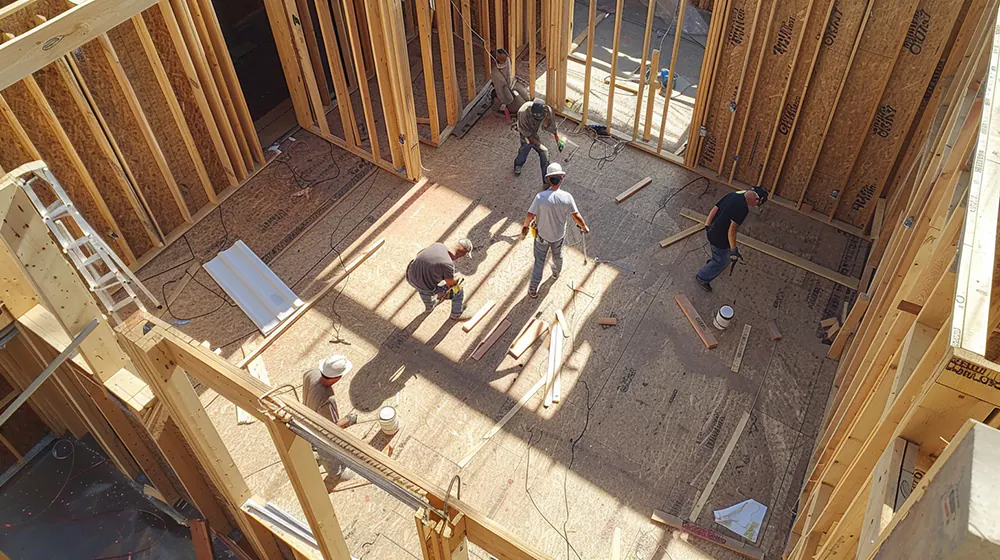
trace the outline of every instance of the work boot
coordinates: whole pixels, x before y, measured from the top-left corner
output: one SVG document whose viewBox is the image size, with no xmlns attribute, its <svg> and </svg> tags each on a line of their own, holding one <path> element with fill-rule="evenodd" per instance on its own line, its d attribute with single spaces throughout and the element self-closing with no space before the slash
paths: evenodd
<svg viewBox="0 0 1000 560">
<path fill-rule="evenodd" d="M 536 289 L 536 291 L 532 291 L 530 288 L 528 291 L 528 295 L 532 298 L 536 298 L 538 297 L 538 293 Z"/>
<path fill-rule="evenodd" d="M 516 165 L 515 163 L 514 168 L 514 172 L 515 176 L 520 176 L 522 170 L 522 166 L 520 165 Z"/>
<path fill-rule="evenodd" d="M 696 283 L 703 289 L 708 292 L 712 292 L 714 290 L 713 289 L 710 283 L 702 280 L 696 276 Z"/>
</svg>

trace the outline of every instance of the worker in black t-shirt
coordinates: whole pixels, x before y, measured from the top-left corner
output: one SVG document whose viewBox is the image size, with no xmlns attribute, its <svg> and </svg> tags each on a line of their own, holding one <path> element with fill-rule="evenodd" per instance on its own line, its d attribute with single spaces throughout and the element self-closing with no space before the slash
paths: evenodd
<svg viewBox="0 0 1000 560">
<path fill-rule="evenodd" d="M 768 197 L 768 192 L 759 186 L 747 190 L 734 192 L 726 195 L 712 208 L 706 220 L 705 227 L 712 254 L 711 258 L 699 271 L 696 276 L 697 283 L 707 291 L 712 292 L 711 281 L 724 271 L 727 265 L 742 258 L 737 243 L 737 229 L 747 217 L 750 207 L 756 207 L 765 203 Z"/>
</svg>

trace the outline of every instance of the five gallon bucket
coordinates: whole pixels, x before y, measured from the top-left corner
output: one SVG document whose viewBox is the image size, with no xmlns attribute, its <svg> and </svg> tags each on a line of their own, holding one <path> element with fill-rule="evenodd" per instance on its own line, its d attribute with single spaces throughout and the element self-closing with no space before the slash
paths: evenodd
<svg viewBox="0 0 1000 560">
<path fill-rule="evenodd" d="M 383 406 L 379 412 L 379 424 L 382 432 L 387 435 L 393 435 L 399 430 L 399 420 L 395 409 L 391 406 Z"/>
<path fill-rule="evenodd" d="M 734 316 L 734 311 L 732 307 L 724 304 L 719 310 L 714 320 L 714 326 L 720 330 L 724 330 L 728 327 Z"/>
</svg>

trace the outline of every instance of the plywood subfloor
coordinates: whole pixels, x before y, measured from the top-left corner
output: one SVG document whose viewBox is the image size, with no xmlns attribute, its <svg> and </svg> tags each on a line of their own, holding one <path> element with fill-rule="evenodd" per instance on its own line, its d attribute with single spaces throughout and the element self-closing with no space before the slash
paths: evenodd
<svg viewBox="0 0 1000 560">
<path fill-rule="evenodd" d="M 759 543 L 771 558 L 780 555 L 837 364 L 826 360 L 818 320 L 839 313 L 848 290 L 753 250 L 744 250 L 746 262 L 717 280 L 712 294 L 701 291 L 692 278 L 709 253 L 700 234 L 662 250 L 658 241 L 691 225 L 678 212 L 686 206 L 706 213 L 727 189 L 631 147 L 601 168 L 586 153 L 586 144 L 566 162 L 567 184 L 592 230 L 585 249 L 575 228 L 568 234 L 563 275 L 553 282 L 547 269 L 538 300 L 525 294 L 532 261 L 530 243 L 517 241 L 521 222 L 540 181 L 532 158 L 519 179 L 511 174 L 518 140 L 499 115 L 487 113 L 463 140 L 453 138 L 441 149 L 422 149 L 427 176 L 435 183 L 377 231 L 366 230 L 409 189 L 409 184 L 382 172 L 363 180 L 270 266 L 303 298 L 317 291 L 317 273 L 333 261 L 351 241 L 386 239 L 385 247 L 319 303 L 262 355 L 273 384 L 300 385 L 302 373 L 328 354 L 345 353 L 356 367 L 336 388 L 341 412 L 358 412 L 361 421 L 351 432 L 375 440 L 377 410 L 386 403 L 397 407 L 402 424 L 394 456 L 444 487 L 455 473 L 462 475 L 462 496 L 526 540 L 558 558 L 607 558 L 614 528 L 622 528 L 625 558 L 734 558 L 733 554 L 701 541 L 687 543 L 649 521 L 653 508 L 687 516 L 712 474 L 742 414 L 751 409 L 751 418 L 697 522 L 712 528 L 712 511 L 752 497 L 770 507 Z M 353 554 L 363 559 L 419 558 L 411 510 L 357 478 L 340 484 L 332 496 Z M 477 247 L 472 258 L 459 261 L 470 314 L 491 298 L 498 306 L 468 334 L 441 307 L 428 315 L 402 274 L 415 253 L 433 241 L 451 241 L 467 235 Z M 849 236 L 785 209 L 772 206 L 748 218 L 742 232 L 842 272 L 859 275 L 864 246 Z M 262 425 L 237 425 L 234 406 L 207 389 L 200 397 L 254 491 L 301 517 L 295 498 Z M 539 310 L 549 322 L 563 308 L 573 335 L 564 343 L 563 402 L 546 410 L 537 394 L 463 469 L 458 466 L 480 439 L 541 376 L 547 364 L 547 339 L 514 361 L 504 351 L 523 324 Z M 238 347 L 249 321 L 238 310 L 224 309 L 178 327 L 219 347 L 235 362 L 242 357 Z M 672 299 L 677 293 L 685 293 L 707 321 L 723 303 L 737 309 L 732 329 L 717 334 L 719 348 L 706 350 Z M 513 326 L 480 362 L 468 359 L 479 339 L 505 317 Z M 191 282 L 172 307 L 190 312 L 207 307 L 205 287 Z M 290 188 L 273 165 L 243 189 Z M 299 166 L 299 157 L 328 151 L 321 140 L 299 132 L 302 151 L 293 153 L 288 163 Z M 188 257 L 180 243 L 149 265 L 160 272 Z M 729 370 L 745 323 L 753 327 L 739 374 Z M 647 175 L 654 183 L 619 206 L 612 198 Z M 206 259 L 214 245 L 205 231 L 191 251 Z M 239 233 L 248 244 L 267 248 L 249 222 Z M 785 338 L 771 342 L 765 326 L 775 319 Z M 617 316 L 618 326 L 603 329 L 595 321 L 602 316 Z M 343 174 L 351 158 L 337 149 L 333 155 Z M 595 257 L 623 264 L 636 272 L 593 263 Z M 588 295 L 573 293 L 566 284 L 573 279 Z M 249 195 L 239 205 L 255 204 Z"/>
</svg>

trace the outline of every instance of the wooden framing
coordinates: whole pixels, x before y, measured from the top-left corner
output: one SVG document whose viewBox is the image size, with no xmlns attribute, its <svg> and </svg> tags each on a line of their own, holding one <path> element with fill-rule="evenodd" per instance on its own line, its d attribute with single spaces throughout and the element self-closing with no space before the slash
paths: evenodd
<svg viewBox="0 0 1000 560">
<path fill-rule="evenodd" d="M 616 92 L 615 88 L 617 76 L 617 70 L 621 29 L 623 18 L 623 0 L 617 0 L 615 12 L 615 19 L 613 37 L 613 44 L 611 54 L 611 63 L 608 99 L 606 115 L 606 126 L 609 132 L 612 128 L 613 113 L 615 96 Z M 592 37 L 592 33 L 588 34 Z"/>
</svg>

